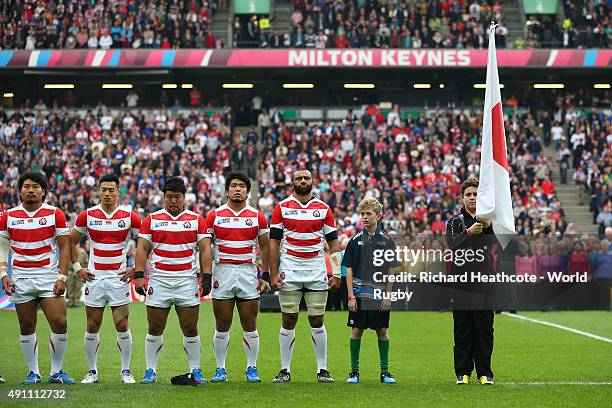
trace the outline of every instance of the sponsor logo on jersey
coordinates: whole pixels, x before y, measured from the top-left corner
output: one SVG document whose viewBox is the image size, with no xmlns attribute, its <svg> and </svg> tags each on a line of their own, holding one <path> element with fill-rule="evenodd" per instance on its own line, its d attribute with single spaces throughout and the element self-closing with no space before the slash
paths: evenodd
<svg viewBox="0 0 612 408">
<path fill-rule="evenodd" d="M 28 223 L 33 223 L 33 219 L 28 219 Z"/>
<path fill-rule="evenodd" d="M 106 221 L 106 225 L 112 225 L 112 221 L 108 220 Z"/>
<path fill-rule="evenodd" d="M 224 218 L 222 219 L 218 219 L 217 221 L 217 225 L 221 225 L 227 223 L 231 222 L 230 221 L 230 218 Z"/>
<path fill-rule="evenodd" d="M 157 228 L 161 227 L 168 226 L 168 222 L 166 221 L 162 222 L 159 222 L 155 224 L 156 229 Z"/>
<path fill-rule="evenodd" d="M 13 220 L 11 224 L 12 226 L 19 225 L 24 225 L 25 223 L 25 221 L 23 220 L 15 220 L 14 221 Z"/>
<path fill-rule="evenodd" d="M 298 214 L 298 210 L 288 210 L 285 212 L 285 216 L 292 215 L 296 215 Z"/>
<path fill-rule="evenodd" d="M 47 224 L 47 222 L 46 218 L 41 218 L 39 221 L 39 225 L 43 225 L 43 226 Z"/>
<path fill-rule="evenodd" d="M 251 219 L 247 219 L 245 222 L 247 226 L 252 226 L 253 224 L 252 220 Z"/>
<path fill-rule="evenodd" d="M 183 226 L 186 229 L 190 229 L 191 227 L 190 221 L 189 223 L 188 221 L 184 223 Z"/>
<path fill-rule="evenodd" d="M 100 226 L 102 225 L 102 221 L 100 220 L 94 220 L 90 221 L 89 225 L 92 226 Z"/>
<path fill-rule="evenodd" d="M 125 228 L 126 224 L 125 221 L 121 220 L 118 223 L 118 227 L 121 228 Z"/>
</svg>

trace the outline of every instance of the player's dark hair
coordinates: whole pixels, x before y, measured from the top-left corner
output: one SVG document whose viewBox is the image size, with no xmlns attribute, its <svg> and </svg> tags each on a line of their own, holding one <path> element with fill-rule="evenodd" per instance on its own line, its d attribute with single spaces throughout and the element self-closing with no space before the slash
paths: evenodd
<svg viewBox="0 0 612 408">
<path fill-rule="evenodd" d="M 99 180 L 99 185 L 100 185 L 104 182 L 111 182 L 115 183 L 119 188 L 120 182 L 120 181 L 118 177 L 114 174 L 104 174 Z"/>
<path fill-rule="evenodd" d="M 476 178 L 469 178 L 462 183 L 461 188 L 461 197 L 463 197 L 464 193 L 467 188 L 472 187 L 478 188 L 479 182 Z"/>
<path fill-rule="evenodd" d="M 20 192 L 26 180 L 30 180 L 40 185 L 44 191 L 42 198 L 43 202 L 48 191 L 48 184 L 46 176 L 44 174 L 37 172 L 26 172 L 19 177 L 18 182 L 18 188 Z"/>
<path fill-rule="evenodd" d="M 181 177 L 172 177 L 167 180 L 165 184 L 162 188 L 162 191 L 165 195 L 168 191 L 182 193 L 183 195 L 185 194 L 187 189 L 186 188 L 184 181 Z"/>
<path fill-rule="evenodd" d="M 236 171 L 238 172 L 232 172 L 227 176 L 225 186 L 225 192 L 229 191 L 229 189 L 230 185 L 233 180 L 238 180 L 244 182 L 247 188 L 247 193 L 249 193 L 251 189 L 251 182 L 248 176 L 242 172 Z"/>
</svg>

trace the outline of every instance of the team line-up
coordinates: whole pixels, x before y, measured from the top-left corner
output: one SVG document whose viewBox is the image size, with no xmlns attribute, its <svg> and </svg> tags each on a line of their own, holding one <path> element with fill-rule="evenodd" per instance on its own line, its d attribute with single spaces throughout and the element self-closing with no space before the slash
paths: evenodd
<svg viewBox="0 0 612 408">
<path fill-rule="evenodd" d="M 353 286 L 352 270 L 355 263 L 348 251 L 342 260 L 332 209 L 312 194 L 312 174 L 307 170 L 296 170 L 292 176 L 294 193 L 275 206 L 269 227 L 264 214 L 246 203 L 252 182 L 240 172 L 230 174 L 226 179 L 227 203 L 211 211 L 206 217 L 184 208 L 185 182 L 181 177 L 170 177 L 162 189 L 164 208 L 149 215 L 143 220 L 135 213 L 118 205 L 120 180 L 114 175 L 103 175 L 98 182 L 100 204 L 80 212 L 71 231 L 61 209 L 44 203 L 49 188 L 44 174 L 24 173 L 17 182 L 22 204 L 0 213 L 0 272 L 3 290 L 15 305 L 20 327 L 20 344 L 28 370 L 24 385 L 43 382 L 38 365 L 37 312 L 40 305 L 51 328 L 49 347 L 51 358 L 50 383 L 76 383 L 62 368 L 68 342 L 65 294 L 65 285 L 70 267 L 83 282 L 87 321 L 84 346 L 90 370 L 80 383 L 98 382 L 97 354 L 100 343 L 99 331 L 106 305 L 110 307 L 117 334 L 117 344 L 121 360 L 120 379 L 122 383 L 136 383 L 130 369 L 132 337 L 128 324 L 131 280 L 135 280 L 135 290 L 146 297 L 148 329 L 145 341 L 146 368 L 141 383 L 157 382 L 157 363 L 164 344 L 163 334 L 170 309 L 174 305 L 183 335 L 183 345 L 189 365 L 190 379 L 196 383 L 206 383 L 200 367 L 201 344 L 198 329 L 200 296 L 211 295 L 216 324 L 213 343 L 217 367 L 211 382 L 225 382 L 228 377 L 225 364 L 234 307 L 238 308 L 247 363 L 245 374 L 247 382 L 260 382 L 257 367 L 259 336 L 256 325 L 260 294 L 273 288 L 279 291 L 282 322 L 279 334 L 281 369 L 272 382 L 289 382 L 300 302 L 305 300 L 317 364 L 316 378 L 320 382 L 334 382 L 327 368 L 327 335 L 324 318 L 328 290 L 339 290 L 342 265 L 348 267 L 349 311 L 348 325 L 352 327 L 350 384 L 359 382 L 359 351 L 361 335 L 366 328 L 376 329 L 381 360 L 381 383 L 394 383 L 395 379 L 388 370 L 388 329 L 390 302 L 384 299 L 376 312 L 362 310 L 357 275 Z M 367 244 L 366 236 L 376 237 L 383 249 L 395 249 L 392 240 L 376 227 L 382 207 L 376 199 L 367 196 L 359 206 L 365 229 L 354 237 L 355 245 Z M 130 234 L 138 233 L 134 268 L 127 267 L 126 250 Z M 85 235 L 90 240 L 89 265 L 79 264 L 77 246 Z M 332 276 L 328 278 L 324 252 L 326 244 L 329 248 Z M 261 272 L 256 267 L 257 245 L 261 256 Z M 148 282 L 145 276 L 147 261 L 149 265 Z M 9 251 L 12 273 L 8 275 Z"/>
</svg>

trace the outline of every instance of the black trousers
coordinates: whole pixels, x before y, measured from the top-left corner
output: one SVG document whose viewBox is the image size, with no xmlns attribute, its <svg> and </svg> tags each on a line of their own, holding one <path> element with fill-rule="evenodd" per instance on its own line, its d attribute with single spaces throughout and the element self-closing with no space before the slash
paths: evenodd
<svg viewBox="0 0 612 408">
<path fill-rule="evenodd" d="M 454 329 L 454 362 L 455 372 L 457 376 L 464 375 L 470 376 L 475 367 L 478 378 L 479 376 L 488 376 L 493 377 L 493 373 L 491 369 L 491 358 L 493 350 L 493 330 L 494 312 L 483 310 L 461 310 L 457 311 L 453 311 Z"/>
</svg>

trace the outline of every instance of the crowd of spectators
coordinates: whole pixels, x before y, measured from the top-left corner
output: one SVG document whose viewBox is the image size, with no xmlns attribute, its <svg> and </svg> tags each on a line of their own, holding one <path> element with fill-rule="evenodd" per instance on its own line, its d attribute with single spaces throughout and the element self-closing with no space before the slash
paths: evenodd
<svg viewBox="0 0 612 408">
<path fill-rule="evenodd" d="M 210 29 L 216 8 L 214 1 L 200 0 L 112 0 L 72 1 L 26 0 L 18 1 L 2 0 L 0 4 L 0 49 L 58 49 L 165 48 L 222 48 L 221 39 L 215 37 Z"/>
<path fill-rule="evenodd" d="M 341 123 L 299 124 L 285 123 L 281 110 L 254 103 L 257 125 L 243 134 L 233 128 L 235 112 L 229 106 L 209 116 L 200 108 L 154 110 L 135 106 L 113 111 L 100 107 L 87 111 L 47 108 L 40 101 L 36 107 L 18 108 L 9 114 L 0 107 L 0 200 L 6 208 L 17 204 L 16 179 L 25 169 L 42 170 L 50 180 L 49 203 L 61 206 L 72 219 L 81 210 L 97 202 L 96 178 L 110 170 L 121 175 L 121 201 L 144 215 L 161 207 L 161 187 L 166 177 L 176 174 L 184 176 L 188 184 L 187 205 L 202 213 L 224 202 L 224 176 L 229 170 L 241 169 L 258 182 L 258 205 L 268 217 L 277 202 L 291 193 L 289 175 L 298 166 L 312 169 L 315 180 L 314 193 L 332 206 L 341 230 L 353 231 L 361 227 L 356 207 L 363 195 L 373 195 L 380 199 L 384 209 L 382 222 L 386 229 L 400 233 L 443 235 L 446 220 L 458 211 L 460 183 L 469 177 L 479 175 L 482 112 L 473 110 L 437 110 L 404 116 L 397 105 L 387 112 L 373 104 L 364 106 L 363 112 L 349 112 Z M 517 231 L 524 235 L 561 235 L 574 233 L 557 195 L 557 186 L 551 177 L 555 166 L 559 166 L 560 182 L 576 184 L 577 195 L 588 205 L 601 232 L 612 223 L 612 132 L 611 117 L 599 109 L 590 111 L 592 105 L 610 104 L 608 93 L 599 94 L 599 100 L 589 93 L 558 93 L 551 109 L 519 109 L 520 102 L 513 97 L 506 100 L 505 126 L 509 151 L 510 174 Z M 557 158 L 544 153 L 544 147 L 550 145 L 557 150 Z"/>
<path fill-rule="evenodd" d="M 606 1 L 566 0 L 562 2 L 563 8 L 563 18 L 556 15 L 529 15 L 526 22 L 525 38 L 519 38 L 514 43 L 516 48 L 530 47 L 547 48 L 578 48 L 582 49 L 603 48 L 609 48 L 612 43 L 612 29 L 610 9 Z"/>
<path fill-rule="evenodd" d="M 386 229 L 402 234 L 444 234 L 446 220 L 458 211 L 460 183 L 469 177 L 479 175 L 480 151 L 481 113 L 473 111 L 451 112 L 440 110 L 427 115 L 423 111 L 419 116 L 402 118 L 397 106 L 385 115 L 376 105 L 368 105 L 360 117 L 350 110 L 342 125 L 326 122 L 321 125 L 307 124 L 301 127 L 285 124 L 282 119 L 271 120 L 267 112 L 260 113 L 260 124 L 264 146 L 257 174 L 261 195 L 259 205 L 268 215 L 278 199 L 290 193 L 290 171 L 299 167 L 311 167 L 316 182 L 315 193 L 332 206 L 340 225 L 350 231 L 361 222 L 355 209 L 362 196 L 371 195 L 379 198 L 384 208 L 383 223 Z M 584 166 L 587 175 L 583 189 L 585 195 L 592 194 L 592 210 L 609 214 L 612 207 L 610 192 L 612 168 L 612 132 L 609 115 L 579 113 L 570 101 L 577 102 L 577 95 L 568 94 L 559 97 L 553 116 L 541 111 L 528 111 L 511 110 L 505 114 L 505 126 L 508 144 L 512 192 L 517 229 L 520 234 L 557 236 L 576 233 L 565 217 L 563 205 L 558 198 L 552 176 L 556 158 L 543 154 L 543 147 L 551 143 L 557 118 L 565 134 L 581 124 L 588 125 L 589 137 L 572 145 L 568 157 L 559 158 L 559 165 L 575 158 L 577 167 Z M 608 222 L 612 222 L 612 215 L 606 215 Z"/>
<path fill-rule="evenodd" d="M 242 40 L 266 48 L 446 48 L 483 48 L 487 46 L 487 28 L 492 20 L 498 21 L 499 25 L 496 30 L 498 48 L 505 48 L 508 30 L 504 25 L 502 0 L 480 0 L 404 1 L 392 2 L 381 1 L 331 0 L 291 0 L 290 26 L 279 29 L 263 28 L 256 15 L 247 20 L 237 19 L 234 25 L 234 32 L 239 33 L 238 43 Z"/>
</svg>

